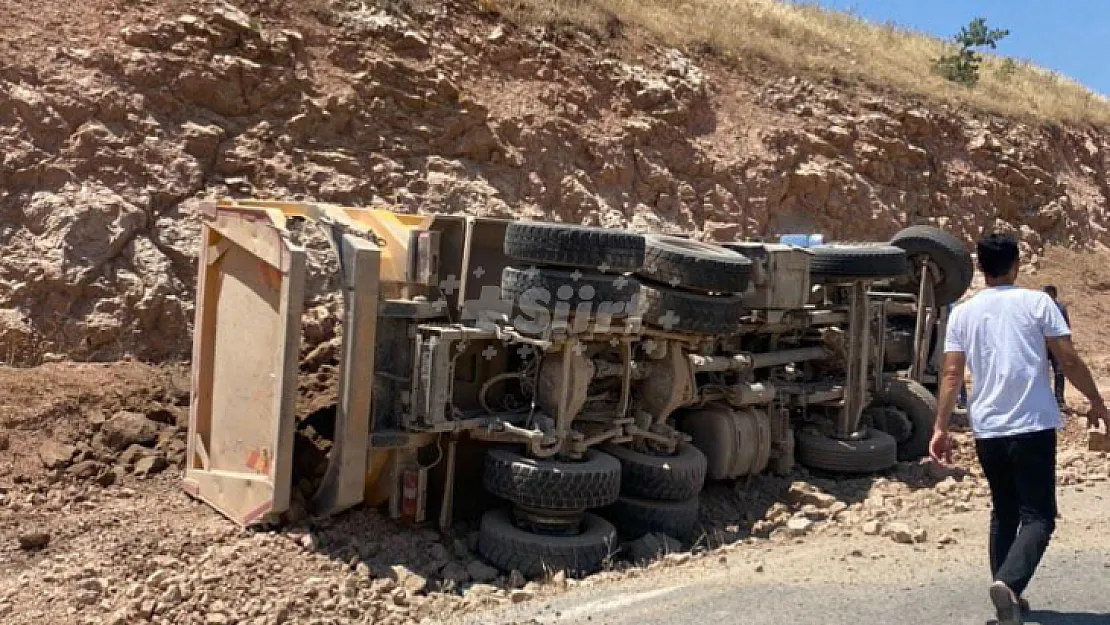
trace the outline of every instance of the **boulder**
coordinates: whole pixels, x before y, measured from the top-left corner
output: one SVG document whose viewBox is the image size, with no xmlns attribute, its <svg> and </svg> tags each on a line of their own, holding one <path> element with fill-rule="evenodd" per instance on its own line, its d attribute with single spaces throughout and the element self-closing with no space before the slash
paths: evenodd
<svg viewBox="0 0 1110 625">
<path fill-rule="evenodd" d="M 104 423 L 101 429 L 104 444 L 113 450 L 122 451 L 132 445 L 151 446 L 156 442 L 159 428 L 157 423 L 152 421 L 142 414 L 135 412 L 120 412 Z"/>
<path fill-rule="evenodd" d="M 43 465 L 47 469 L 52 469 L 63 468 L 69 465 L 77 452 L 77 448 L 73 445 L 58 442 L 51 439 L 48 439 L 41 444 L 38 453 L 40 459 Z"/>
</svg>

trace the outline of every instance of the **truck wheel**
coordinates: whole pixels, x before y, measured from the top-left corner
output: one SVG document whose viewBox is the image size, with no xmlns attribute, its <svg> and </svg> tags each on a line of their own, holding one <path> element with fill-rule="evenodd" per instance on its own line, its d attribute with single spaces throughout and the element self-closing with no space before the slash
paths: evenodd
<svg viewBox="0 0 1110 625">
<path fill-rule="evenodd" d="M 934 290 L 937 306 L 945 306 L 959 300 L 970 286 L 974 275 L 974 265 L 970 251 L 955 237 L 948 232 L 932 226 L 921 225 L 907 228 L 899 232 L 891 239 L 890 244 L 905 250 L 908 261 L 907 274 L 895 282 L 896 288 L 917 294 L 920 277 L 917 273 L 921 258 L 929 258 L 940 274 L 934 281 Z"/>
<path fill-rule="evenodd" d="M 744 314 L 745 310 L 741 296 L 735 295 L 710 296 L 666 288 L 642 285 L 640 293 L 644 302 L 642 319 L 644 323 L 669 331 L 699 334 L 729 334 L 739 329 L 741 318 Z"/>
<path fill-rule="evenodd" d="M 627 540 L 635 540 L 649 533 L 661 533 L 687 543 L 692 539 L 697 524 L 699 511 L 699 498 L 695 496 L 681 501 L 663 501 L 623 496 L 615 503 L 601 512 L 617 527 L 622 537 Z"/>
<path fill-rule="evenodd" d="M 503 247 L 504 253 L 512 259 L 542 265 L 554 265 L 615 273 L 636 271 L 643 264 L 645 245 L 643 235 L 623 230 L 539 222 L 514 222 L 507 226 Z"/>
<path fill-rule="evenodd" d="M 849 282 L 856 280 L 878 280 L 906 276 L 907 269 L 906 253 L 900 248 L 887 245 L 828 245 L 811 248 L 813 253 L 810 266 L 811 281 L 816 284 Z"/>
<path fill-rule="evenodd" d="M 627 446 L 607 445 L 602 450 L 618 459 L 621 465 L 621 491 L 624 495 L 670 501 L 681 501 L 694 497 L 701 491 L 706 477 L 707 463 L 705 455 L 693 445 L 681 443 L 673 455 L 657 455 L 639 452 Z"/>
<path fill-rule="evenodd" d="M 563 571 L 572 576 L 585 576 L 599 571 L 608 557 L 616 550 L 618 542 L 616 531 L 612 524 L 599 516 L 587 513 L 583 517 L 578 535 L 547 535 L 528 532 L 513 525 L 510 513 L 504 509 L 486 512 L 482 519 L 479 533 L 478 548 L 479 554 L 497 568 L 506 573 L 516 570 L 529 578 L 537 578 L 547 574 Z"/>
<path fill-rule="evenodd" d="M 928 389 L 916 381 L 894 377 L 886 379 L 882 388 L 878 390 L 869 409 L 876 409 L 878 415 L 875 421 L 875 428 L 893 436 L 897 443 L 897 457 L 899 461 L 910 461 L 919 459 L 927 455 L 936 413 L 937 405 L 936 399 Z M 897 411 L 897 415 L 884 414 L 884 408 L 890 408 Z"/>
<path fill-rule="evenodd" d="M 645 264 L 636 272 L 640 276 L 671 287 L 700 292 L 731 293 L 743 293 L 748 287 L 752 269 L 752 261 L 738 253 L 710 243 L 664 235 L 645 235 Z"/>
<path fill-rule="evenodd" d="M 576 511 L 609 505 L 620 496 L 621 466 L 616 458 L 596 450 L 587 450 L 583 460 L 579 462 L 527 458 L 518 453 L 502 449 L 493 449 L 486 453 L 483 483 L 488 492 L 518 505 L 553 511 Z"/>
<path fill-rule="evenodd" d="M 587 309 L 592 314 L 607 313 L 610 318 L 623 318 L 639 311 L 641 286 L 637 280 L 621 275 L 608 275 L 542 268 L 523 269 L 505 266 L 502 273 L 501 283 L 502 297 L 523 311 L 538 310 L 555 313 L 558 305 L 574 315 L 580 304 L 589 304 Z"/>
<path fill-rule="evenodd" d="M 839 473 L 860 474 L 872 473 L 889 469 L 897 463 L 897 441 L 888 434 L 871 428 L 866 438 L 859 440 L 838 440 L 822 434 L 805 431 L 796 432 L 796 442 L 799 462 L 804 465 L 811 468 Z"/>
</svg>

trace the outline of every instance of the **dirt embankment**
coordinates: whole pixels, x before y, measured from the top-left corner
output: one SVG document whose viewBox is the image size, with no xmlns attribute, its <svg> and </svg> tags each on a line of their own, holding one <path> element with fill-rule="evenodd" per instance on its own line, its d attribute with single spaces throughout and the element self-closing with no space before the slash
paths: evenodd
<svg viewBox="0 0 1110 625">
<path fill-rule="evenodd" d="M 472 2 L 412 3 L 333 2 L 220 4 L 179 0 L 125 3 L 94 1 L 15 6 L 1 17 L 0 122 L 0 361 L 21 364 L 64 358 L 106 360 L 129 354 L 155 360 L 187 356 L 191 325 L 198 201 L 227 195 L 311 199 L 421 211 L 535 217 L 655 230 L 679 230 L 715 240 L 811 230 L 839 238 L 879 239 L 912 222 L 935 222 L 970 240 L 988 226 L 1017 229 L 1032 256 L 1049 244 L 1075 247 L 1106 240 L 1108 138 L 1090 129 L 1040 127 L 866 88 L 786 75 L 760 62 L 726 63 L 708 54 L 658 47 L 632 28 L 595 34 L 563 28 L 520 28 L 478 11 Z M 313 263 L 316 273 L 327 273 L 326 248 L 316 246 Z M 309 293 L 315 305 L 325 288 Z"/>
</svg>

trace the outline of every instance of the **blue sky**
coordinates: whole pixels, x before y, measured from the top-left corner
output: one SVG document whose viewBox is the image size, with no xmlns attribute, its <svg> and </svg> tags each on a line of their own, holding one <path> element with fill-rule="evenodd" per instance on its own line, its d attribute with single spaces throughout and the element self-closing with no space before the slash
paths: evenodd
<svg viewBox="0 0 1110 625">
<path fill-rule="evenodd" d="M 889 22 L 948 39 L 975 17 L 984 17 L 989 27 L 1009 29 L 1011 34 L 999 42 L 996 53 L 1028 60 L 1071 77 L 1100 93 L 1110 96 L 1110 49 L 1110 2 L 1102 0 L 926 0 L 818 0 L 821 5 L 839 10 L 854 10 L 857 15 L 870 21 L 882 23 Z"/>
</svg>

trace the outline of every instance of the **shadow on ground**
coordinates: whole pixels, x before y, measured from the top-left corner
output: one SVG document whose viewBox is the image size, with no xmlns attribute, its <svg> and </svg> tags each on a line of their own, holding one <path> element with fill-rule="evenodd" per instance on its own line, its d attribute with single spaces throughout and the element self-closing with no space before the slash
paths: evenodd
<svg viewBox="0 0 1110 625">
<path fill-rule="evenodd" d="M 1035 610 L 1025 617 L 1025 622 L 1029 625 L 1110 625 L 1110 613 L 1074 612 L 1063 612 L 1048 610 Z"/>
</svg>

